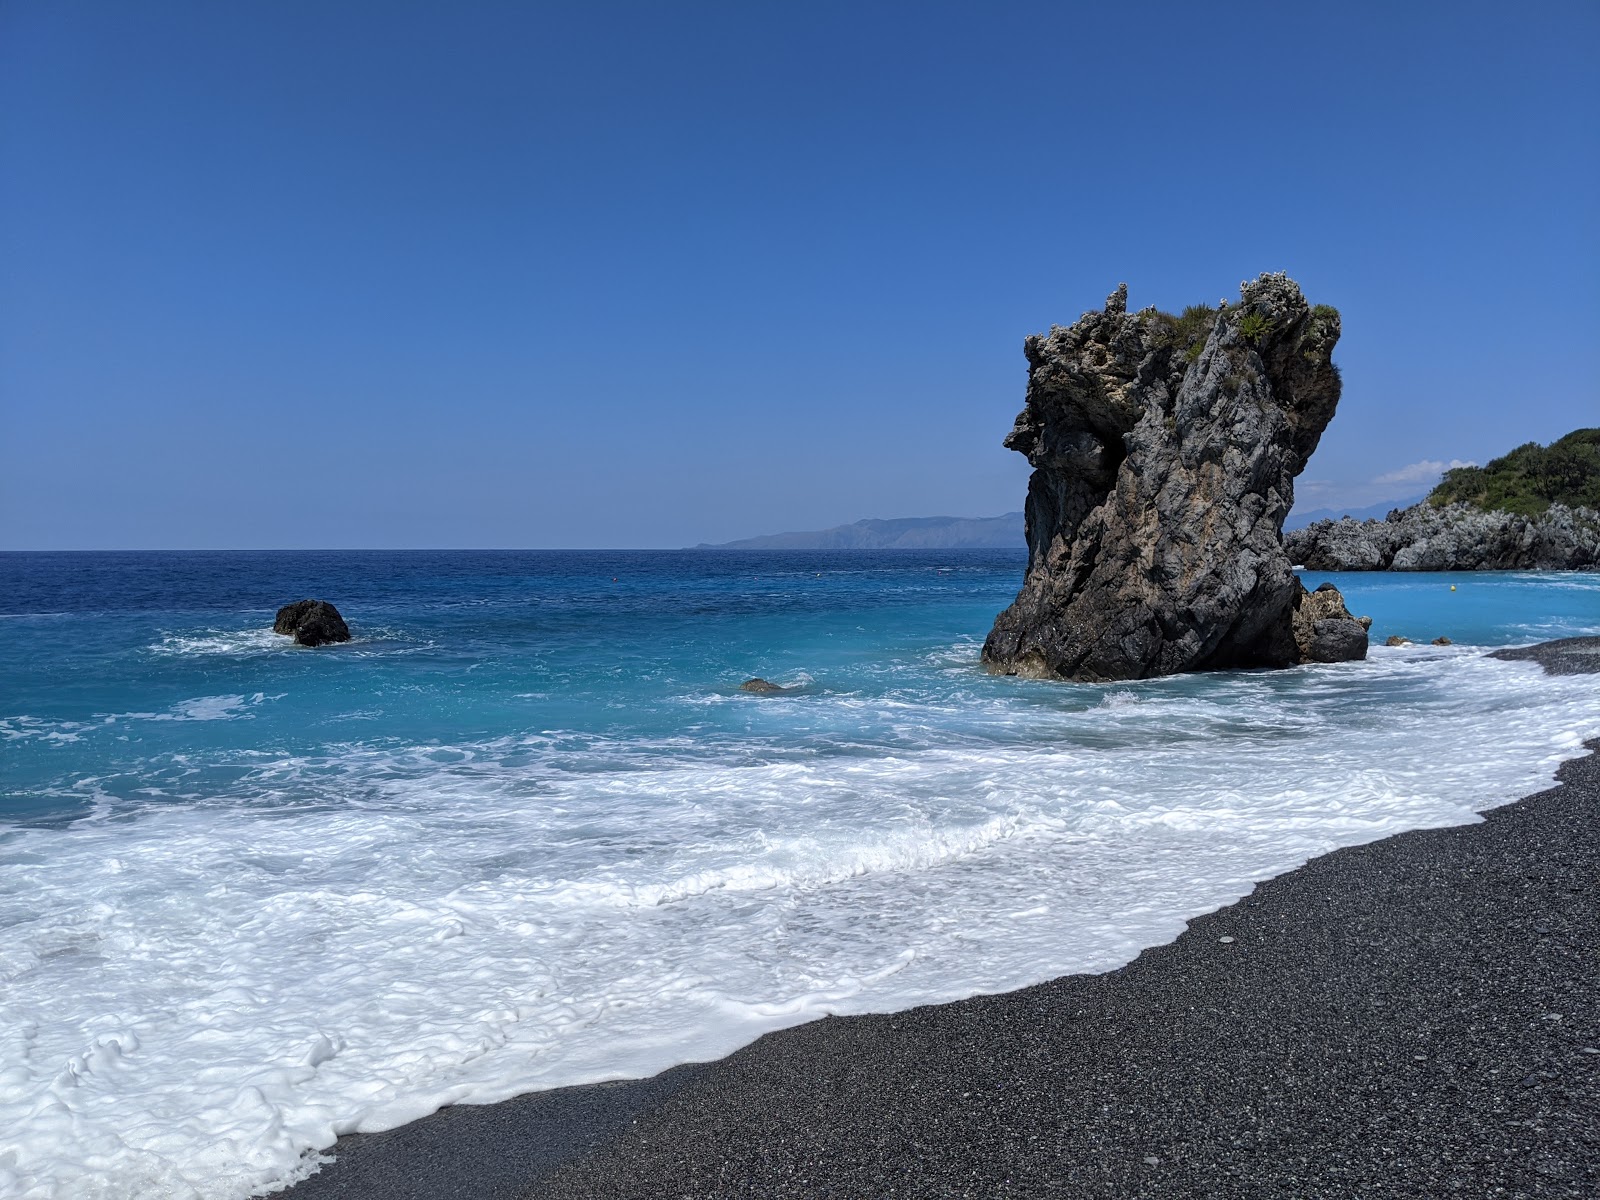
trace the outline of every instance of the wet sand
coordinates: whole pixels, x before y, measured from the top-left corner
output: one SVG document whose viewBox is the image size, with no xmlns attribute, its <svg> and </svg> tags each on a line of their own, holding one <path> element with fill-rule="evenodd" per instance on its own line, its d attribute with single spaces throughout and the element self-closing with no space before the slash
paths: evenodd
<svg viewBox="0 0 1600 1200">
<path fill-rule="evenodd" d="M 545 1092 L 490 1106 L 456 1106 L 386 1134 L 341 1138 L 333 1165 L 288 1192 L 296 1200 L 330 1197 L 886 1197 L 1600 1197 L 1600 756 L 1593 752 L 1562 767 L 1559 786 L 1486 813 L 1483 824 L 1411 832 L 1331 853 L 1259 886 L 1244 900 L 1191 921 L 1185 934 L 1112 973 L 1065 977 L 1020 991 L 886 1015 L 832 1018 L 768 1035 L 718 1063 L 680 1068 L 647 1081 Z M 1521 654 L 1563 672 L 1600 669 L 1600 639 L 1569 639 Z"/>
</svg>

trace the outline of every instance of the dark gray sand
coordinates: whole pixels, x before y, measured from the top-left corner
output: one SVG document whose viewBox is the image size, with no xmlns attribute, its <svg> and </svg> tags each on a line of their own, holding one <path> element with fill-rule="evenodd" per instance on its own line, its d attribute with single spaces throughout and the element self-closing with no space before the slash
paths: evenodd
<svg viewBox="0 0 1600 1200">
<path fill-rule="evenodd" d="M 1067 977 L 1021 991 L 889 1015 L 828 1019 L 767 1036 L 724 1060 L 635 1083 L 547 1092 L 492 1106 L 451 1108 L 388 1134 L 341 1138 L 335 1164 L 290 1191 L 296 1200 L 324 1197 L 865 1197 L 1600 1197 L 1600 755 L 1564 765 L 1558 787 L 1490 812 L 1483 824 L 1411 832 L 1329 854 L 1256 888 L 1246 900 L 1194 920 L 1181 938 L 1105 975 Z M 1600 669 L 1600 638 L 1551 643 L 1549 667 Z"/>
</svg>

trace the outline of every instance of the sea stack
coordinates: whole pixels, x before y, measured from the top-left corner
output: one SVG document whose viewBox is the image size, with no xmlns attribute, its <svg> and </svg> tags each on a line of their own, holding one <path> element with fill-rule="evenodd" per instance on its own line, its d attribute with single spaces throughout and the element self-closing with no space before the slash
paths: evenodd
<svg viewBox="0 0 1600 1200">
<path fill-rule="evenodd" d="M 322 600 L 307 599 L 284 606 L 278 610 L 274 625 L 274 633 L 292 636 L 297 644 L 313 647 L 325 644 L 349 641 L 351 635 L 345 622 L 335 606 Z"/>
<path fill-rule="evenodd" d="M 998 617 L 982 651 L 984 664 L 995 673 L 1086 681 L 1111 681 L 1218 668 L 1269 667 L 1366 657 L 1367 631 L 1330 596 L 1305 593 L 1283 548 L 1282 523 L 1293 503 L 1293 483 L 1317 445 L 1340 397 L 1340 376 L 1330 357 L 1342 329 L 1336 309 L 1308 305 L 1296 283 L 1281 273 L 1241 284 L 1239 304 L 1189 309 L 1179 318 L 1149 308 L 1129 315 L 1126 284 L 1110 295 L 1103 310 L 1024 341 L 1030 370 L 1025 405 L 1004 445 L 1026 455 L 1034 468 L 1026 500 L 1027 572 L 1017 600 Z"/>
</svg>

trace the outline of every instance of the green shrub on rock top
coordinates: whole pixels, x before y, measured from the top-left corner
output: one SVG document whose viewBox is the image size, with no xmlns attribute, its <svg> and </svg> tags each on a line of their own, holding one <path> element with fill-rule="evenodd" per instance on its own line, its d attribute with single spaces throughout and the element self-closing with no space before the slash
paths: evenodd
<svg viewBox="0 0 1600 1200">
<path fill-rule="evenodd" d="M 1261 313 L 1247 313 L 1241 317 L 1238 326 L 1240 334 L 1248 343 L 1257 343 L 1272 329 L 1272 322 L 1270 318 Z"/>
<path fill-rule="evenodd" d="M 1206 304 L 1194 304 L 1186 307 L 1180 315 L 1163 312 L 1156 312 L 1156 318 L 1165 331 L 1172 345 L 1182 352 L 1189 363 L 1197 360 L 1214 325 L 1218 315 L 1216 310 Z"/>
</svg>

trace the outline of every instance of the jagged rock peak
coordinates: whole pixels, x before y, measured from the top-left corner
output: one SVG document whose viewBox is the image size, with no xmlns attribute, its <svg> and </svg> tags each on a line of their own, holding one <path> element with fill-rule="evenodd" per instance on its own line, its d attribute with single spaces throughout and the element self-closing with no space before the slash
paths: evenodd
<svg viewBox="0 0 1600 1200">
<path fill-rule="evenodd" d="M 1330 357 L 1341 330 L 1336 310 L 1310 306 L 1287 274 L 1265 274 L 1242 285 L 1238 306 L 1194 307 L 1177 317 L 1148 308 L 1129 315 L 1125 285 L 1112 292 L 1103 310 L 1023 342 L 1029 369 L 1026 404 L 1004 444 L 1026 455 L 1034 468 L 1025 509 L 1030 561 L 1019 597 L 997 620 L 983 650 L 984 662 L 994 672 L 1106 681 L 1217 667 L 1286 665 L 1303 659 L 1292 622 L 1298 585 L 1282 548 L 1281 525 L 1293 501 L 1293 480 L 1314 450 L 1337 404 L 1341 381 Z"/>
</svg>

